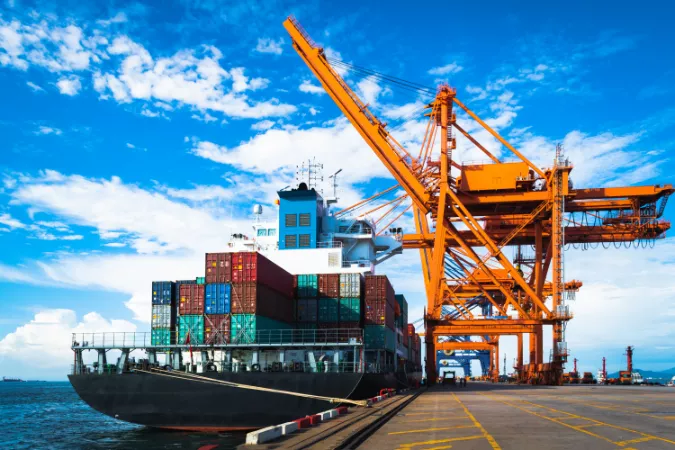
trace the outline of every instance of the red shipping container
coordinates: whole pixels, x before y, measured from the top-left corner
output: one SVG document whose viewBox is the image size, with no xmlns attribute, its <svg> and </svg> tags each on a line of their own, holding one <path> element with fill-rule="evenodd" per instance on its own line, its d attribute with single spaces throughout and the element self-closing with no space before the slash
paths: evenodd
<svg viewBox="0 0 675 450">
<path fill-rule="evenodd" d="M 293 276 L 258 252 L 240 252 L 238 253 L 233 253 L 231 258 L 232 268 L 232 283 L 256 282 L 271 288 L 279 292 L 288 297 L 293 297 Z"/>
<path fill-rule="evenodd" d="M 365 303 L 365 325 L 385 325 L 390 329 L 395 330 L 394 306 L 387 302 L 386 298 L 376 299 L 370 299 L 366 298 Z"/>
<path fill-rule="evenodd" d="M 340 322 L 339 324 L 339 328 L 344 329 L 357 329 L 361 328 L 359 322 L 357 321 L 350 322 L 344 321 L 346 322 Z"/>
<path fill-rule="evenodd" d="M 322 297 L 338 298 L 340 289 L 340 279 L 339 274 L 318 274 L 318 286 L 319 296 Z"/>
<path fill-rule="evenodd" d="M 407 324 L 407 332 L 409 336 L 414 336 L 416 333 L 415 329 L 414 324 Z"/>
<path fill-rule="evenodd" d="M 365 299 L 385 299 L 393 308 L 396 304 L 394 289 L 386 275 L 366 275 L 365 280 Z"/>
<path fill-rule="evenodd" d="M 256 314 L 284 322 L 293 322 L 294 312 L 294 304 L 292 298 L 262 284 L 254 282 L 246 282 L 242 283 L 233 283 L 231 293 L 231 314 Z"/>
<path fill-rule="evenodd" d="M 195 285 L 180 284 L 179 309 L 179 314 L 184 315 L 193 315 L 204 314 L 204 285 Z"/>
<path fill-rule="evenodd" d="M 205 315 L 204 322 L 204 335 L 206 344 L 225 344 L 230 342 L 231 322 L 231 318 L 229 314 L 222 315 Z"/>
<path fill-rule="evenodd" d="M 232 253 L 206 253 L 206 268 L 205 273 L 206 283 L 228 283 L 231 281 L 232 273 L 231 263 Z"/>
</svg>

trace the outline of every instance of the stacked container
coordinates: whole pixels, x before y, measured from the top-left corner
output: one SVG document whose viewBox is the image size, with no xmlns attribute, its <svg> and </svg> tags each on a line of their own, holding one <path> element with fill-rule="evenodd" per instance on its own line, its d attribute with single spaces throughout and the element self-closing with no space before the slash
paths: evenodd
<svg viewBox="0 0 675 450">
<path fill-rule="evenodd" d="M 403 295 L 398 295 L 398 293 L 395 297 L 396 302 L 401 313 L 395 319 L 397 338 L 402 346 L 408 347 L 408 305 L 407 301 Z"/>
<path fill-rule="evenodd" d="M 179 313 L 178 322 L 178 336 L 179 344 L 184 344 L 189 342 L 191 344 L 203 344 L 204 340 L 204 304 L 205 286 L 200 284 L 181 284 L 179 290 L 179 305 L 178 309 Z"/>
<path fill-rule="evenodd" d="M 261 254 L 254 252 L 231 253 L 231 283 L 230 308 L 231 314 L 230 334 L 232 343 L 255 343 L 257 331 L 276 329 L 287 329 L 293 321 L 295 313 L 293 300 L 294 282 L 293 276 Z M 226 259 L 223 259 L 223 267 L 226 267 Z M 215 276 L 219 275 L 217 270 Z"/>
<path fill-rule="evenodd" d="M 231 314 L 224 314 L 210 315 L 208 314 L 204 316 L 204 342 L 207 344 L 225 344 L 230 343 L 231 327 Z"/>
<path fill-rule="evenodd" d="M 231 263 L 232 257 L 232 253 L 206 253 L 206 272 L 205 280 L 207 284 L 214 283 L 231 283 L 232 271 Z"/>
<path fill-rule="evenodd" d="M 362 295 L 363 278 L 361 274 L 302 274 L 294 277 L 295 297 L 295 316 L 296 324 L 303 329 L 320 328 L 360 328 L 362 324 Z"/>
<path fill-rule="evenodd" d="M 182 345 L 186 344 L 199 345 L 204 343 L 204 315 L 189 314 L 191 315 L 181 315 L 178 319 L 178 343 Z"/>
<path fill-rule="evenodd" d="M 354 274 L 339 274 L 339 319 L 341 328 L 360 328 L 363 323 L 362 317 L 363 309 L 363 275 L 356 273 Z"/>
<path fill-rule="evenodd" d="M 316 328 L 318 320 L 318 297 L 319 293 L 318 286 L 318 275 L 314 274 L 301 274 L 294 277 L 295 294 L 294 298 L 295 308 L 295 320 L 299 328 L 308 329 Z"/>
<path fill-rule="evenodd" d="M 272 319 L 263 315 L 251 314 L 232 314 L 231 319 L 231 327 L 230 342 L 234 344 L 248 344 L 258 342 L 258 336 L 261 343 L 280 343 L 282 337 L 281 333 L 272 332 L 268 334 L 258 335 L 259 331 L 292 329 L 292 326 L 288 323 Z"/>
<path fill-rule="evenodd" d="M 172 337 L 175 326 L 175 299 L 176 297 L 175 284 L 169 281 L 161 281 L 157 282 L 152 282 L 152 305 L 151 328 L 151 345 L 170 345 L 174 343 Z"/>
<path fill-rule="evenodd" d="M 394 289 L 386 276 L 382 275 L 367 275 L 365 278 L 365 319 L 364 336 L 366 349 L 382 349 L 394 352 L 396 349 L 395 312 L 396 302 Z"/>
</svg>

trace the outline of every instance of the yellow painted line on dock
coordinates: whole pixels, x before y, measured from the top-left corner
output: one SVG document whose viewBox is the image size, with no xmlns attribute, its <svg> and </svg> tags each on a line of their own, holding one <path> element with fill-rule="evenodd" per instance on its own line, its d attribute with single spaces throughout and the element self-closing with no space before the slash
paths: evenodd
<svg viewBox="0 0 675 450">
<path fill-rule="evenodd" d="M 635 441 L 622 441 L 616 442 L 598 434 L 585 430 L 584 427 L 588 427 L 590 424 L 578 426 L 568 424 L 558 419 L 551 418 L 515 404 L 512 400 L 506 401 L 492 395 L 478 393 L 478 394 L 492 399 L 499 402 L 510 406 L 536 416 L 553 422 L 597 438 L 611 443 L 621 447 Z M 675 445 L 675 441 L 624 427 L 614 425 L 591 418 L 582 416 L 524 400 L 516 400 L 516 401 L 543 409 L 566 415 L 570 417 L 582 419 L 592 422 L 596 426 L 605 426 L 611 428 L 629 432 L 637 434 L 649 440 L 657 440 Z"/>
<path fill-rule="evenodd" d="M 403 431 L 393 432 L 388 433 L 388 435 L 397 435 L 417 433 L 423 432 L 440 431 L 456 429 L 465 428 L 473 428 L 475 425 L 467 425 L 463 426 L 461 425 L 459 426 L 443 427 L 437 428 L 433 428 L 414 430 Z"/>
<path fill-rule="evenodd" d="M 609 404 L 605 404 L 572 399 L 562 396 L 548 395 L 543 397 L 588 406 L 598 409 L 602 409 L 615 411 L 623 413 L 634 414 L 658 419 L 673 420 L 674 416 L 661 416 L 657 414 L 649 414 L 650 410 L 644 410 L 644 408 L 640 408 L 636 409 L 632 406 Z M 642 402 L 646 401 L 651 403 L 655 403 L 645 399 L 646 400 L 629 400 L 635 402 Z"/>
<path fill-rule="evenodd" d="M 451 438 L 435 440 L 402 444 L 401 443 L 397 450 L 407 450 L 416 447 L 426 446 L 429 445 L 444 444 L 452 442 L 465 441 L 479 439 L 485 437 L 482 435 L 476 435 L 472 436 Z M 445 446 L 443 447 L 433 447 L 436 449 L 451 448 L 451 446 Z M 426 450 L 432 450 L 431 448 Z"/>
<path fill-rule="evenodd" d="M 463 409 L 466 414 L 472 421 L 476 427 L 480 429 L 483 435 L 490 444 L 494 450 L 501 450 L 501 448 L 494 439 L 473 415 L 463 403 L 462 403 L 457 395 L 453 393 L 452 395 L 454 398 Z"/>
<path fill-rule="evenodd" d="M 463 419 L 470 419 L 469 417 L 463 416 L 445 416 L 441 418 L 431 418 L 415 420 L 403 420 L 399 422 L 404 423 L 413 423 L 420 422 L 439 421 L 445 421 L 450 419 L 454 420 Z"/>
<path fill-rule="evenodd" d="M 652 437 L 643 437 L 641 438 L 634 439 L 630 440 L 620 441 L 613 442 L 619 446 L 623 446 L 629 444 L 644 442 L 646 442 L 655 439 Z"/>
</svg>

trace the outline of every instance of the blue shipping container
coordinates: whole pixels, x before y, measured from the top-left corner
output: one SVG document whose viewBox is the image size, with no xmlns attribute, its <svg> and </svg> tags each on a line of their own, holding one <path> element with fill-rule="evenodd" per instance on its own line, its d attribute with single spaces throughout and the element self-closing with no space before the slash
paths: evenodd
<svg viewBox="0 0 675 450">
<path fill-rule="evenodd" d="M 152 305 L 170 305 L 175 303 L 175 284 L 170 281 L 152 281 Z"/>
<path fill-rule="evenodd" d="M 206 314 L 229 314 L 231 311 L 231 285 L 228 283 L 215 283 L 213 284 L 207 284 L 205 288 L 205 310 Z"/>
</svg>

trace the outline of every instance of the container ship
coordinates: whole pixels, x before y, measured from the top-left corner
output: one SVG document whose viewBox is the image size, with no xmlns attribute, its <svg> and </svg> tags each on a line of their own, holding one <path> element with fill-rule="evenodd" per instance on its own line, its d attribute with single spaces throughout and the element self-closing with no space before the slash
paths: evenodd
<svg viewBox="0 0 675 450">
<path fill-rule="evenodd" d="M 73 335 L 74 364 L 69 379 L 79 396 L 94 409 L 120 420 L 165 429 L 200 430 L 237 430 L 254 429 L 294 420 L 335 406 L 333 399 L 367 399 L 387 388 L 399 389 L 417 385 L 421 378 L 421 344 L 413 325 L 408 323 L 408 306 L 404 295 L 397 295 L 388 277 L 376 273 L 376 265 L 401 252 L 400 228 L 377 234 L 375 224 L 366 217 L 352 218 L 330 211 L 337 197 L 326 198 L 303 181 L 294 189 L 279 190 L 277 221 L 262 221 L 262 205 L 254 206 L 253 235 L 235 234 L 218 252 L 205 254 L 204 275 L 188 280 L 153 282 L 151 333 L 94 333 Z M 122 354 L 113 365 L 107 362 L 107 353 L 114 349 Z M 96 362 L 85 365 L 84 354 L 97 352 Z M 142 360 L 130 357 L 131 352 L 147 354 Z"/>
</svg>

